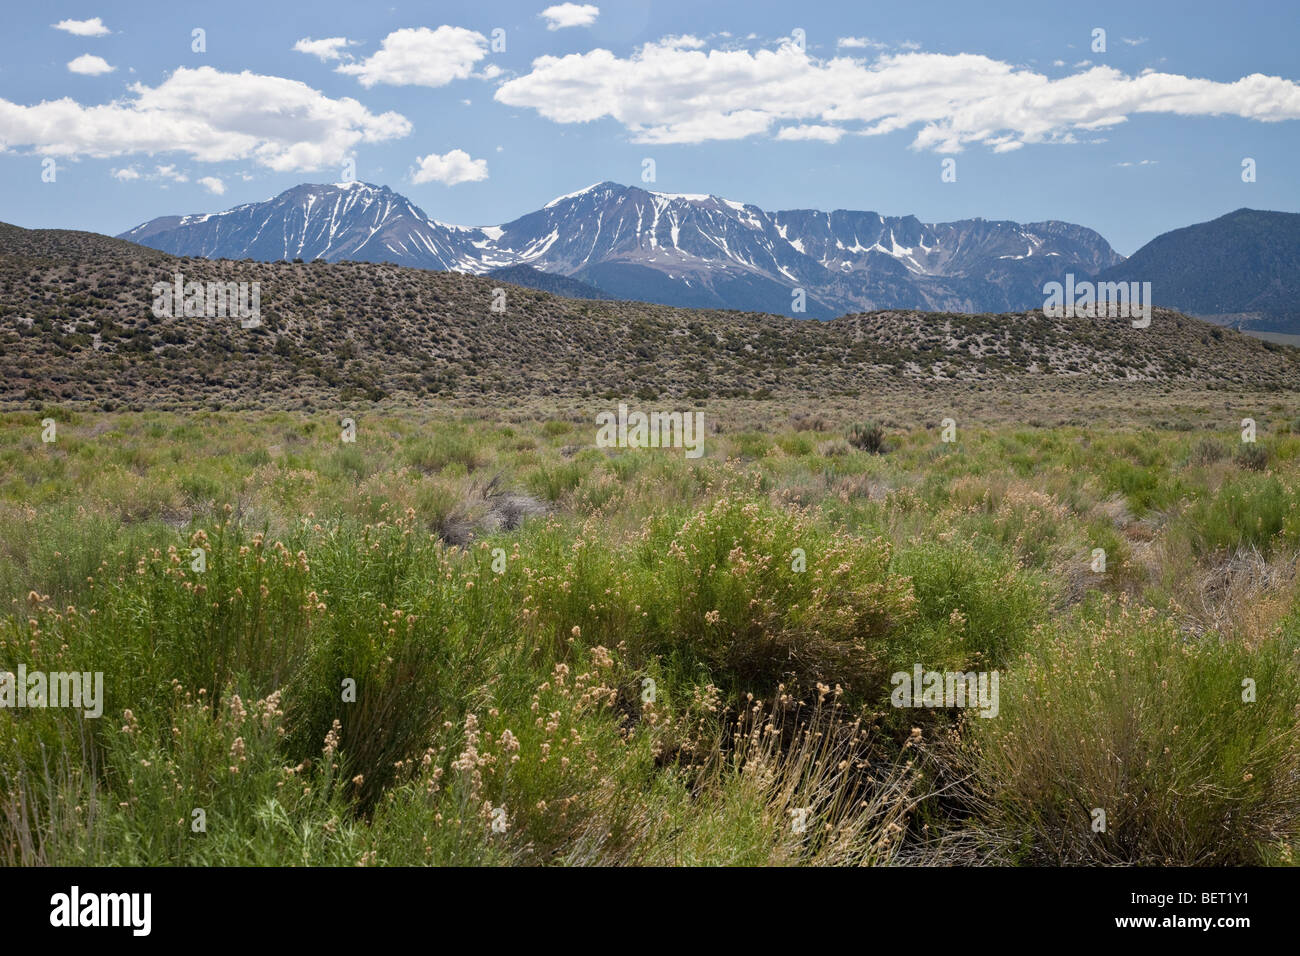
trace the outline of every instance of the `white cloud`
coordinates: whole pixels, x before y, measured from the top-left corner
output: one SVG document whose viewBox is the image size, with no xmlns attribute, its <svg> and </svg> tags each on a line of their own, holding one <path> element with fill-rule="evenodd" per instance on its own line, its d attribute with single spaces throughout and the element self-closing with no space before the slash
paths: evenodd
<svg viewBox="0 0 1300 956">
<path fill-rule="evenodd" d="M 641 143 L 690 143 L 743 137 L 805 126 L 824 126 L 869 136 L 916 128 L 912 148 L 954 153 L 972 144 L 1007 153 L 1026 144 L 1074 142 L 1074 132 L 1114 126 L 1144 112 L 1191 116 L 1231 115 L 1265 122 L 1300 118 L 1300 85 L 1286 79 L 1255 74 L 1230 83 L 1150 71 L 1132 77 L 1105 65 L 1057 78 L 977 54 L 900 53 L 880 56 L 871 63 L 845 56 L 819 60 L 789 42 L 774 50 L 699 50 L 683 48 L 670 39 L 646 44 L 625 57 L 600 48 L 585 53 L 535 58 L 529 72 L 501 84 L 494 97 L 503 104 L 531 109 L 557 123 L 583 123 L 611 117 Z"/>
<path fill-rule="evenodd" d="M 68 70 L 77 74 L 94 76 L 112 72 L 115 68 L 110 65 L 101 57 L 89 54 L 84 54 L 67 63 Z"/>
<path fill-rule="evenodd" d="M 138 153 L 155 154 L 177 151 L 203 162 L 251 160 L 278 173 L 315 170 L 338 164 L 360 143 L 375 143 L 407 135 L 412 127 L 407 119 L 395 111 L 375 115 L 353 98 L 332 99 L 300 81 L 245 72 L 233 74 L 204 67 L 178 69 L 155 88 L 136 83 L 129 87 L 132 98 L 87 107 L 67 97 L 26 107 L 0 98 L 0 141 L 10 148 L 25 147 L 46 155 L 104 158 Z"/>
<path fill-rule="evenodd" d="M 140 173 L 133 167 L 128 167 L 113 170 L 111 175 L 120 181 L 131 181 L 141 179 Z"/>
<path fill-rule="evenodd" d="M 81 21 L 69 19 L 63 20 L 51 26 L 55 29 L 61 30 L 77 36 L 86 37 L 95 37 L 107 35 L 111 32 L 102 22 L 101 18 L 97 17 Z"/>
<path fill-rule="evenodd" d="M 218 178 L 209 176 L 198 179 L 197 182 L 215 195 L 223 195 L 226 190 L 224 183 Z"/>
<path fill-rule="evenodd" d="M 488 178 L 487 160 L 481 159 L 473 159 L 464 150 L 454 149 L 442 155 L 433 154 L 417 159 L 419 166 L 412 174 L 411 181 L 416 184 L 439 182 L 449 186 L 465 182 L 481 181 Z"/>
<path fill-rule="evenodd" d="M 294 51 L 316 56 L 323 62 L 342 59 L 345 55 L 345 48 L 354 43 L 343 37 L 336 37 L 316 40 L 304 38 L 297 41 L 293 47 Z"/>
<path fill-rule="evenodd" d="M 1133 162 L 1127 161 L 1114 164 L 1119 167 L 1129 167 L 1155 165 L 1158 164 L 1158 161 L 1145 159 L 1137 162 Z"/>
<path fill-rule="evenodd" d="M 1131 46 L 1138 46 L 1148 42 L 1149 38 L 1145 37 L 1133 38 L 1121 37 L 1122 42 Z"/>
<path fill-rule="evenodd" d="M 426 28 L 405 28 L 392 32 L 382 41 L 381 49 L 364 61 L 339 65 L 338 72 L 357 76 L 362 85 L 368 88 L 378 84 L 442 87 L 453 81 L 471 76 L 475 64 L 487 55 L 487 39 L 481 33 L 463 28 L 443 25 L 434 30 Z"/>
<path fill-rule="evenodd" d="M 886 45 L 867 37 L 858 37 L 849 36 L 837 38 L 837 48 L 852 49 L 883 49 Z"/>
<path fill-rule="evenodd" d="M 691 34 L 683 34 L 681 35 L 664 37 L 660 42 L 677 48 L 696 49 L 701 49 L 706 46 L 706 41 Z"/>
<path fill-rule="evenodd" d="M 547 29 L 551 31 L 572 27 L 588 26 L 595 22 L 599 14 L 599 9 L 596 5 L 566 2 L 561 4 L 551 6 L 542 11 L 539 16 L 547 20 Z"/>
<path fill-rule="evenodd" d="M 832 126 L 814 124 L 810 125 L 795 126 L 782 128 L 777 135 L 778 140 L 818 140 L 831 143 L 837 143 L 846 131 L 841 128 Z"/>
<path fill-rule="evenodd" d="M 170 165 L 157 165 L 155 172 L 150 178 L 164 179 L 184 183 L 189 181 L 188 175 L 169 164 Z"/>
</svg>

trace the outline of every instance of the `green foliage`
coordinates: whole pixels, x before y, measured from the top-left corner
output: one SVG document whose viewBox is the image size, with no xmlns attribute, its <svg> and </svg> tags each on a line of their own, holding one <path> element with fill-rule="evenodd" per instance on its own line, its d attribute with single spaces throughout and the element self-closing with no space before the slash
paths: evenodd
<svg viewBox="0 0 1300 956">
<path fill-rule="evenodd" d="M 871 454 L 881 454 L 885 453 L 884 432 L 883 427 L 877 423 L 866 424 L 858 423 L 852 426 L 847 436 L 847 440 L 853 447 Z"/>
<path fill-rule="evenodd" d="M 990 807 L 985 823 L 991 835 L 1028 861 L 1055 864 L 1236 865 L 1264 863 L 1270 846 L 1293 833 L 1300 802 L 1300 757 L 1295 744 L 1300 726 L 1294 704 L 1300 692 L 1295 641 L 1272 640 L 1255 647 L 1185 639 L 1167 624 L 1121 610 L 1106 618 L 1059 630 L 1005 675 L 1001 689 L 1002 713 L 998 719 L 972 721 L 976 784 Z M 1094 832 L 1093 807 L 1105 811 L 1105 832 Z"/>
<path fill-rule="evenodd" d="M 274 865 L 729 864 L 951 862 L 1226 864 L 1286 861 L 1300 830 L 1296 583 L 1296 439 L 1270 435 L 1268 466 L 1258 471 L 1233 458 L 1234 438 L 1171 426 L 1132 431 L 963 425 L 958 445 L 939 445 L 932 428 L 892 426 L 888 456 L 829 449 L 847 425 L 821 410 L 772 427 L 788 411 L 768 402 L 709 411 L 708 454 L 688 461 L 677 449 L 584 449 L 571 411 L 357 414 L 357 442 L 339 441 L 339 413 L 77 413 L 60 417 L 58 444 L 42 444 L 36 413 L 0 414 L 0 670 L 102 672 L 103 717 L 65 708 L 0 709 L 0 862 L 19 865 Z M 919 664 L 928 670 L 1000 671 L 1000 716 L 889 707 L 890 676 Z M 790 815 L 808 808 L 817 828 L 796 836 Z M 1107 833 L 1090 832 L 1091 807 L 1107 808 Z M 1089 570 L 1092 549 L 1107 551 L 1106 573 Z M 1245 677 L 1256 681 L 1256 703 L 1240 701 Z"/>
</svg>

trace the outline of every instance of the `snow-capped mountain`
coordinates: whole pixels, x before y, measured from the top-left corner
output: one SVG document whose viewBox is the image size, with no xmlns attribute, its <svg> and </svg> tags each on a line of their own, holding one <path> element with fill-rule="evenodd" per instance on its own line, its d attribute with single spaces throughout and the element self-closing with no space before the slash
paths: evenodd
<svg viewBox="0 0 1300 956">
<path fill-rule="evenodd" d="M 300 185 L 264 202 L 245 204 L 220 213 L 154 219 L 122 234 L 122 238 L 176 255 L 271 261 L 296 258 L 329 260 L 392 261 L 418 268 L 483 272 L 472 242 L 485 240 L 484 233 L 434 221 L 407 199 L 387 188 L 354 182 L 325 185 Z"/>
<path fill-rule="evenodd" d="M 606 181 L 557 199 L 500 227 L 462 227 L 438 222 L 391 189 L 356 182 L 330 185 L 300 185 L 266 202 L 243 205 L 223 213 L 155 219 L 119 236 L 172 254 L 227 258 L 390 261 L 415 267 L 483 273 L 517 264 L 576 279 L 618 297 L 682 306 L 719 307 L 789 313 L 795 289 L 805 290 L 808 316 L 822 317 L 881 308 L 916 308 L 968 312 L 1007 311 L 1041 306 L 1043 283 L 1069 272 L 1088 276 L 1123 261 L 1100 235 L 1085 227 L 1054 221 L 1030 224 L 978 219 L 926 225 L 913 217 L 884 217 L 873 212 L 797 210 L 777 212 L 713 196 L 659 193 Z"/>
</svg>

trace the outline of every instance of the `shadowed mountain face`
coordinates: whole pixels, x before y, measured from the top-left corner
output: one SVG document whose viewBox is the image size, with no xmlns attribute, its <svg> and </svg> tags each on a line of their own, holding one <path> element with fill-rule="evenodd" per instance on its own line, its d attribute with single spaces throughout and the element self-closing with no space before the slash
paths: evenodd
<svg viewBox="0 0 1300 956">
<path fill-rule="evenodd" d="M 223 213 L 154 219 L 120 236 L 173 254 L 225 258 L 386 261 L 419 268 L 484 273 L 518 264 L 588 283 L 616 297 L 683 306 L 793 313 L 796 290 L 803 290 L 806 316 L 820 318 L 883 307 L 977 312 L 1041 307 L 1043 284 L 1071 272 L 1088 276 L 1123 261 L 1100 236 L 1086 227 L 1052 221 L 1025 225 L 979 219 L 927 225 L 912 217 L 884 217 L 872 212 L 799 210 L 776 212 L 712 196 L 659 193 L 607 182 L 555 199 L 540 209 L 498 227 L 461 227 L 438 222 L 391 189 L 356 183 L 298 186 L 266 202 L 243 205 Z"/>
<path fill-rule="evenodd" d="M 487 273 L 488 277 L 508 283 L 545 292 L 566 298 L 608 300 L 615 297 L 600 289 L 576 279 L 552 273 L 541 271 L 530 266 L 521 264 L 494 269 Z"/>
<path fill-rule="evenodd" d="M 1154 303 L 1226 325 L 1253 330 L 1300 333 L 1300 214 L 1242 209 L 1213 220 L 1164 233 L 1138 250 L 1130 259 L 1103 272 L 1099 279 L 1111 281 L 1151 281 Z"/>
</svg>

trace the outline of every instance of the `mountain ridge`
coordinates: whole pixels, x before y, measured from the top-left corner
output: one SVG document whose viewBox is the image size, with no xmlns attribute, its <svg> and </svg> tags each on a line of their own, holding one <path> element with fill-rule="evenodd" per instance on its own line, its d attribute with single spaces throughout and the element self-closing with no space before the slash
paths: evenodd
<svg viewBox="0 0 1300 956">
<path fill-rule="evenodd" d="M 1125 261 L 1099 274 L 1099 281 L 1152 281 L 1155 303 L 1221 324 L 1254 331 L 1300 332 L 1300 228 L 1300 214 L 1259 210 L 1243 207 L 1215 219 L 1168 231 L 1151 240 Z M 1232 255 L 1225 255 L 1225 245 Z"/>
<path fill-rule="evenodd" d="M 152 219 L 118 236 L 177 255 L 270 261 L 293 258 L 393 262 L 399 265 L 482 274 L 520 264 L 589 284 L 614 297 L 689 307 L 724 307 L 791 314 L 797 288 L 804 291 L 805 317 L 826 318 L 883 307 L 982 312 L 1038 306 L 1043 282 L 1068 269 L 1091 274 L 1123 260 L 1093 229 L 1059 221 L 1026 224 L 982 218 L 925 224 L 913 216 L 887 217 L 873 211 L 764 210 L 756 205 L 711 195 L 665 193 L 604 181 L 554 199 L 538 209 L 498 226 L 459 226 L 438 221 L 389 187 L 365 183 L 301 184 L 261 203 L 248 203 L 223 212 Z"/>
</svg>

